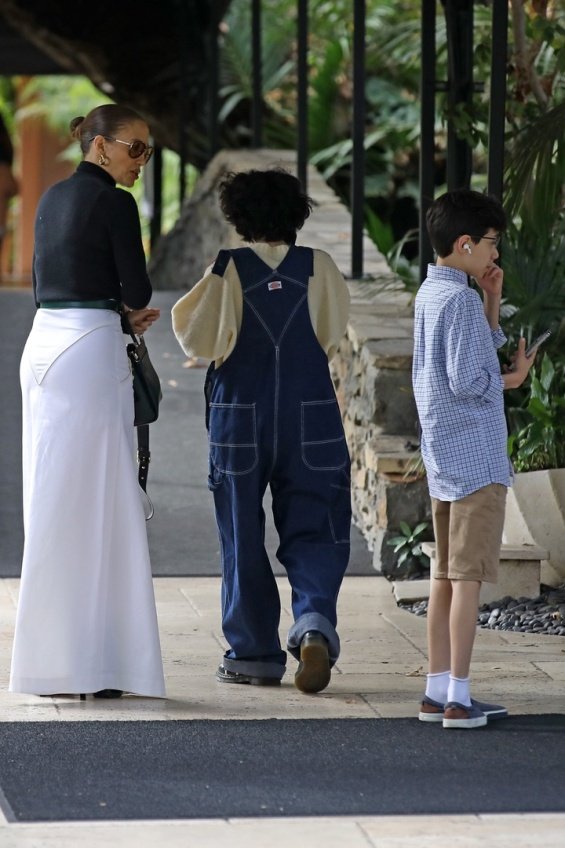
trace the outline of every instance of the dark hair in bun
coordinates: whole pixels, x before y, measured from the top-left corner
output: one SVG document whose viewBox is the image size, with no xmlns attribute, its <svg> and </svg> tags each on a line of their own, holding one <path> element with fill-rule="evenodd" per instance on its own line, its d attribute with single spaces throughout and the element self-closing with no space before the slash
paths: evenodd
<svg viewBox="0 0 565 848">
<path fill-rule="evenodd" d="M 92 139 L 98 135 L 107 136 L 116 136 L 122 127 L 135 121 L 140 121 L 144 120 L 138 113 L 128 107 L 120 106 L 116 104 L 105 104 L 90 111 L 86 117 L 81 116 L 73 118 L 69 125 L 72 137 L 80 142 L 80 146 L 84 155 L 88 152 Z"/>
</svg>

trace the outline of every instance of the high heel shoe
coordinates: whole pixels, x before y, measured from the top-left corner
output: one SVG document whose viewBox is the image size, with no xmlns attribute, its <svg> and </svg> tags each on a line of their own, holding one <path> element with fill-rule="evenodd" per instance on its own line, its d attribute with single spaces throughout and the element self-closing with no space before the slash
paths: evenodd
<svg viewBox="0 0 565 848">
<path fill-rule="evenodd" d="M 93 693 L 93 698 L 111 699 L 120 698 L 123 694 L 123 690 L 111 689 L 102 689 L 97 692 Z"/>
</svg>

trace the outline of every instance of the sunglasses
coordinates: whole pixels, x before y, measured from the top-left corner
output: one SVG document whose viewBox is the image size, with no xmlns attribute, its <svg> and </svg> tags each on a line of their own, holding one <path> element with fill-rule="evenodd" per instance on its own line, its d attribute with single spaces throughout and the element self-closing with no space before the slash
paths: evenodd
<svg viewBox="0 0 565 848">
<path fill-rule="evenodd" d="M 114 137 L 104 136 L 107 140 L 126 145 L 128 148 L 128 154 L 130 158 L 137 159 L 143 156 L 145 165 L 149 161 L 153 153 L 154 148 L 137 139 L 131 142 L 127 142 Z M 94 139 L 90 139 L 91 142 Z"/>
</svg>

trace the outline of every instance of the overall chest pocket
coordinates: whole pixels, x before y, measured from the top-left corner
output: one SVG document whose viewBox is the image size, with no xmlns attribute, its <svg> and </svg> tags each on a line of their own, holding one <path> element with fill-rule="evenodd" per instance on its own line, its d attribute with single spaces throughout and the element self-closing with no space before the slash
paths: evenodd
<svg viewBox="0 0 565 848">
<path fill-rule="evenodd" d="M 348 463 L 349 459 L 339 407 L 336 399 L 320 401 L 310 401 L 301 403 L 301 446 L 303 463 L 309 468 L 315 470 L 337 470 L 342 468 Z"/>
<path fill-rule="evenodd" d="M 210 461 L 217 470 L 227 474 L 246 474 L 254 469 L 258 461 L 257 442 L 256 415 L 255 404 L 232 404 L 210 403 Z"/>
</svg>

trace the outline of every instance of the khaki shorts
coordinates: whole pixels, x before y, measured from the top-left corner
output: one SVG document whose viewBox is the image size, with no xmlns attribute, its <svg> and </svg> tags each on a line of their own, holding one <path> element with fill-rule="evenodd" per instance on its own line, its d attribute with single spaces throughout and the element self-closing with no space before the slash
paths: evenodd
<svg viewBox="0 0 565 848">
<path fill-rule="evenodd" d="M 432 514 L 436 545 L 436 555 L 432 573 L 435 578 L 459 580 L 469 580 L 496 583 L 506 504 L 507 487 L 501 484 L 490 484 L 461 499 L 451 502 L 443 501 L 432 498 Z"/>
</svg>

